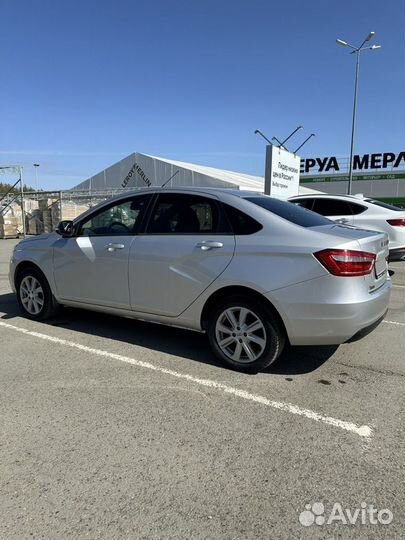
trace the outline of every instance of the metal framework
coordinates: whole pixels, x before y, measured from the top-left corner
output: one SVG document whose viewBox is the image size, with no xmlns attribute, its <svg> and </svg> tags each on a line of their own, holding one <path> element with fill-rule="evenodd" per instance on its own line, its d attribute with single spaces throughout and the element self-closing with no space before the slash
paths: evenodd
<svg viewBox="0 0 405 540">
<path fill-rule="evenodd" d="M 22 167 L 17 165 L 12 165 L 10 166 L 0 166 L 0 171 L 9 170 L 17 170 L 19 174 L 19 178 L 5 194 L 0 194 L 0 216 L 3 216 L 12 203 L 19 200 L 21 206 L 22 214 L 22 220 L 23 236 L 26 237 L 25 220 L 24 195 L 23 176 Z M 15 194 L 12 190 L 18 186 L 19 186 L 19 193 Z"/>
<path fill-rule="evenodd" d="M 29 234 L 40 234 L 46 231 L 44 219 L 44 211 L 57 209 L 57 214 L 60 221 L 64 218 L 63 212 L 66 207 L 83 206 L 90 208 L 103 201 L 120 194 L 132 192 L 142 188 L 114 188 L 103 190 L 59 190 L 37 191 L 23 191 L 22 174 L 19 178 L 8 191 L 0 194 L 0 216 L 3 215 L 16 203 L 22 210 L 22 236 Z M 35 233 L 30 232 L 28 226 L 30 219 L 35 219 L 41 225 Z M 40 201 L 43 203 L 41 209 L 29 210 L 32 205 L 32 201 Z M 12 191 L 19 185 L 20 189 L 18 194 Z M 56 223 L 51 223 L 51 227 L 56 226 Z"/>
</svg>

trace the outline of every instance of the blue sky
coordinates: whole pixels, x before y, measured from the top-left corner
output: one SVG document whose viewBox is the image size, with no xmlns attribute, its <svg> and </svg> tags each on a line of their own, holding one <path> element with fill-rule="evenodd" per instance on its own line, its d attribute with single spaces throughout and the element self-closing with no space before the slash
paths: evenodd
<svg viewBox="0 0 405 540">
<path fill-rule="evenodd" d="M 69 188 L 128 154 L 136 151 L 254 174 L 264 174 L 264 142 L 252 133 L 257 127 L 270 136 L 284 137 L 298 125 L 304 125 L 306 131 L 296 139 L 297 146 L 311 131 L 316 133 L 302 156 L 348 155 L 349 151 L 355 60 L 348 50 L 335 44 L 335 38 L 339 37 L 357 45 L 370 30 L 377 32 L 373 42 L 383 44 L 383 49 L 363 53 L 360 70 L 358 122 L 356 149 L 359 153 L 403 150 L 405 141 L 405 6 L 403 0 L 283 0 L 114 0 L 74 0 L 58 2 L 54 0 L 0 0 L 1 23 L 0 42 L 1 79 L 0 84 L 0 164 L 17 163 L 23 165 L 26 183 L 34 183 L 33 162 L 39 162 L 39 186 L 45 189 Z"/>
</svg>

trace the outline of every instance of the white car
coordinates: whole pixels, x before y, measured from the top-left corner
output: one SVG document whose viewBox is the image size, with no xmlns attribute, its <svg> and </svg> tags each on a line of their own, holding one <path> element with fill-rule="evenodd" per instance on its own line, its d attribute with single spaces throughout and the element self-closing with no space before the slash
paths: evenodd
<svg viewBox="0 0 405 540">
<path fill-rule="evenodd" d="M 363 229 L 373 230 L 387 233 L 389 238 L 389 262 L 405 260 L 405 210 L 389 204 L 360 195 L 348 196 L 350 195 L 312 194 L 307 196 L 301 195 L 290 198 L 289 201 L 293 203 L 306 208 L 324 216 L 338 223 L 357 227 Z"/>
</svg>

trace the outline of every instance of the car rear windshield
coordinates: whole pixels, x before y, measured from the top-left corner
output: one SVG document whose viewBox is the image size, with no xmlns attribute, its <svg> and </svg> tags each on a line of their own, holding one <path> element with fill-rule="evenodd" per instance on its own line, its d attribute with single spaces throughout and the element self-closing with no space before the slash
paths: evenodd
<svg viewBox="0 0 405 540">
<path fill-rule="evenodd" d="M 404 209 L 396 206 L 385 203 L 384 202 L 372 199 L 364 199 L 368 202 L 380 207 L 391 210 L 396 211 L 404 211 Z"/>
<path fill-rule="evenodd" d="M 297 225 L 304 227 L 313 227 L 325 225 L 330 225 L 331 221 L 324 217 L 300 206 L 294 204 L 269 197 L 263 196 L 253 196 L 251 197 L 246 197 L 247 200 L 281 217 Z"/>
</svg>

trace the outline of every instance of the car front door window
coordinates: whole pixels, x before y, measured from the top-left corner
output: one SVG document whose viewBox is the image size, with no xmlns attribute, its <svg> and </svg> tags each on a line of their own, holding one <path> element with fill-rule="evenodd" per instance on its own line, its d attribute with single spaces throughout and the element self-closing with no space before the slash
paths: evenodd
<svg viewBox="0 0 405 540">
<path fill-rule="evenodd" d="M 134 234 L 150 197 L 146 195 L 144 196 L 139 196 L 131 200 L 111 206 L 106 209 L 94 214 L 86 221 L 82 222 L 79 232 L 79 236 L 115 236 L 130 235 Z"/>
</svg>

